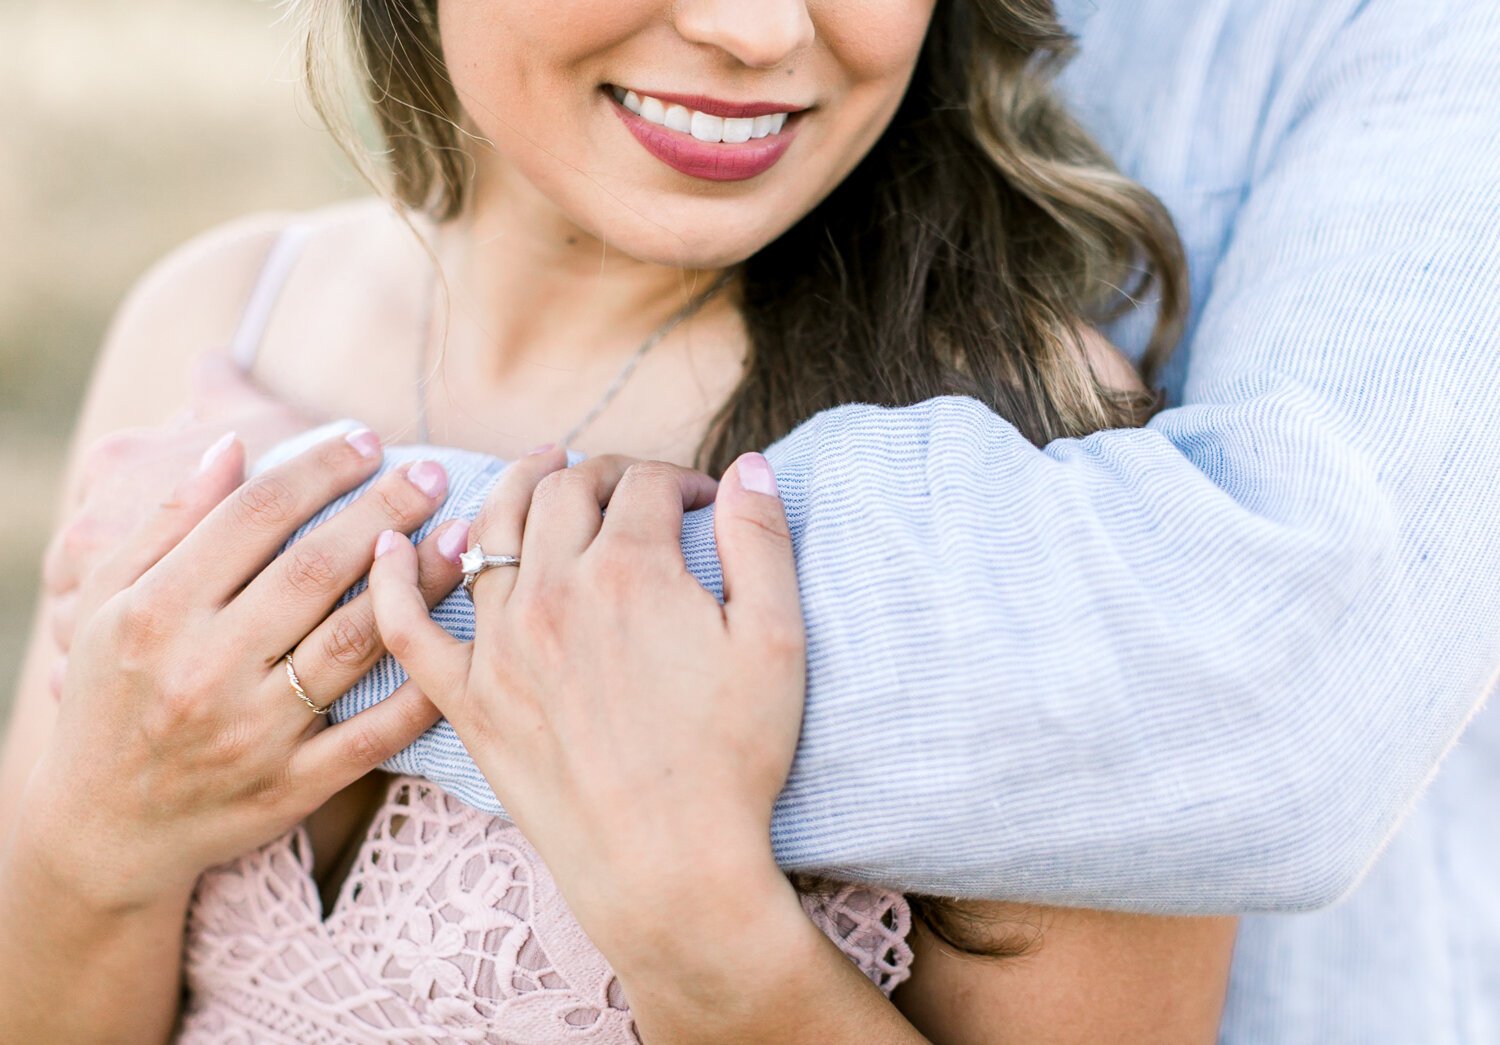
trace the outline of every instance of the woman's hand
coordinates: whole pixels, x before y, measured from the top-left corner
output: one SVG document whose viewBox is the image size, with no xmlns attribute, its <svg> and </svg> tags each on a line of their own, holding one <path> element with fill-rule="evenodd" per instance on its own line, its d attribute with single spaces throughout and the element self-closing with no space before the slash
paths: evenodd
<svg viewBox="0 0 1500 1045">
<path fill-rule="evenodd" d="M 28 781 L 19 831 L 29 853 L 85 901 L 111 910 L 142 906 L 189 893 L 200 872 L 280 836 L 338 791 L 411 742 L 437 718 L 437 710 L 410 685 L 376 706 L 332 727 L 296 697 L 281 660 L 289 650 L 311 699 L 330 702 L 361 676 L 380 654 L 368 594 L 332 608 L 368 568 L 374 536 L 386 528 L 413 529 L 430 516 L 446 492 L 446 475 L 436 463 L 421 462 L 380 477 L 362 497 L 278 556 L 289 535 L 322 506 L 369 477 L 378 467 L 381 446 L 372 432 L 335 438 L 241 486 L 245 450 L 232 436 L 135 533 L 97 567 L 80 589 L 81 625 L 69 662 L 54 738 Z M 438 530 L 421 548 L 422 597 L 434 603 L 454 585 L 468 526 L 458 521 Z"/>
<path fill-rule="evenodd" d="M 371 576 L 377 621 L 389 650 L 452 723 L 515 822 L 546 860 L 580 923 L 618 969 L 670 938 L 711 936 L 712 927 L 686 927 L 690 916 L 742 921 L 744 903 L 775 892 L 804 923 L 793 892 L 771 859 L 771 809 L 787 777 L 799 732 L 805 681 L 804 637 L 790 537 L 769 467 L 758 453 L 739 458 L 717 490 L 716 533 L 726 586 L 723 606 L 687 571 L 679 545 L 683 511 L 715 499 L 712 479 L 668 464 L 599 457 L 569 469 L 560 449 L 521 459 L 504 473 L 471 533 L 488 554 L 520 554 L 521 567 L 487 569 L 475 584 L 476 641 L 461 644 L 430 620 L 417 586 L 417 556 L 397 534 L 382 534 Z M 706 891 L 739 900 L 707 908 L 683 900 Z"/>
<path fill-rule="evenodd" d="M 194 397 L 191 405 L 162 427 L 125 430 L 105 437 L 85 450 L 79 481 L 67 492 L 66 515 L 43 559 L 43 583 L 51 635 L 65 655 L 78 625 L 79 591 L 87 570 L 118 548 L 161 503 L 226 430 L 235 430 L 251 455 L 315 425 L 317 421 L 263 392 L 222 354 L 208 354 L 200 360 L 194 375 Z M 60 697 L 64 657 L 52 674 L 53 696 Z"/>
</svg>

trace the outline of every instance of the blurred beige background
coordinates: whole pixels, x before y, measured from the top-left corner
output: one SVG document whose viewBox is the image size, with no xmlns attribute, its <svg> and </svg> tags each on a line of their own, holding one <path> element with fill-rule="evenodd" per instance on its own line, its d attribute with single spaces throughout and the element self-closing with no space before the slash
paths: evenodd
<svg viewBox="0 0 1500 1045">
<path fill-rule="evenodd" d="M 302 208 L 366 191 L 324 133 L 297 86 L 298 45 L 280 6 L 265 0 L 63 0 L 0 0 L 0 36 L 7 56 L 0 64 L 0 95 L 9 103 L 0 146 L 0 373 L 0 653 L 0 715 L 7 714 L 35 598 L 40 555 L 50 529 L 70 431 L 104 328 L 126 290 L 152 261 L 195 233 L 241 213 L 268 208 Z"/>
</svg>

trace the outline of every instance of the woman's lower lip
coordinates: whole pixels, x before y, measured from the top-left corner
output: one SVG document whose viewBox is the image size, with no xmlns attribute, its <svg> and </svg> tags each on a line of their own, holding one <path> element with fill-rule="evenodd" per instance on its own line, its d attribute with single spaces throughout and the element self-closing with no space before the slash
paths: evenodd
<svg viewBox="0 0 1500 1045">
<path fill-rule="evenodd" d="M 628 129 L 650 154 L 681 173 L 711 181 L 731 181 L 746 180 L 765 172 L 782 157 L 795 135 L 798 121 L 795 117 L 777 134 L 743 143 L 719 143 L 705 142 L 649 121 L 628 110 L 606 91 L 609 103 Z"/>
</svg>

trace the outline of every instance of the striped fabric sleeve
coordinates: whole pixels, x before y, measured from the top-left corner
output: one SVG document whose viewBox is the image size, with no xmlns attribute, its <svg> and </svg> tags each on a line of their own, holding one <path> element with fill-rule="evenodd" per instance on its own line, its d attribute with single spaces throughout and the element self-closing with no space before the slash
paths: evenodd
<svg viewBox="0 0 1500 1045">
<path fill-rule="evenodd" d="M 815 418 L 772 453 L 795 515 L 804 604 L 812 638 L 809 702 L 802 746 L 775 820 L 776 849 L 786 864 L 941 894 L 1180 912 L 1310 909 L 1352 889 L 1495 682 L 1500 644 L 1500 8 L 1468 3 L 1415 27 L 1365 4 L 1308 80 L 1243 205 L 1192 344 L 1183 401 L 1143 430 L 1107 432 L 1034 450 L 974 402 L 952 399 L 892 412 L 852 405 Z"/>
<path fill-rule="evenodd" d="M 949 397 L 895 410 L 855 404 L 823 412 L 770 448 L 793 526 L 809 640 L 808 701 L 801 745 L 772 830 L 784 866 L 935 894 L 1180 913 L 1303 909 L 1330 903 L 1354 887 L 1495 681 L 1500 632 L 1500 7 L 1451 4 L 1419 32 L 1367 4 L 1306 79 L 1277 138 L 1267 142 L 1191 344 L 1182 402 L 1142 429 L 1105 432 L 1036 449 L 976 401 Z M 442 722 L 386 767 L 426 776 L 480 809 L 501 809 L 451 727 Z M 474 510 L 500 465 L 461 451 L 392 447 L 387 466 L 419 453 L 447 461 L 456 476 L 440 518 Z M 686 519 L 683 550 L 710 589 L 719 584 L 709 511 Z M 401 674 L 388 660 L 337 705 L 344 718 L 391 691 Z M 473 627 L 461 595 L 439 606 L 436 616 L 458 635 Z"/>
</svg>

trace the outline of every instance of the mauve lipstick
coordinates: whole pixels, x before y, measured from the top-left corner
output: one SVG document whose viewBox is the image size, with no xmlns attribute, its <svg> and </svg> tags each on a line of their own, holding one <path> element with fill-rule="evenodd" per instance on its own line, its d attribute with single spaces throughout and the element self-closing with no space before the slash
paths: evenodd
<svg viewBox="0 0 1500 1045">
<path fill-rule="evenodd" d="M 603 91 L 613 109 L 628 129 L 651 154 L 680 173 L 712 181 L 744 181 L 765 172 L 783 156 L 796 134 L 798 121 L 791 118 L 779 133 L 741 143 L 703 142 L 691 136 L 648 121 L 624 107 L 607 86 Z M 742 118 L 779 112 L 798 113 L 803 107 L 791 106 L 771 108 L 769 103 L 729 103 L 701 97 L 678 95 L 650 95 L 666 103 L 683 105 L 711 115 Z"/>
</svg>

